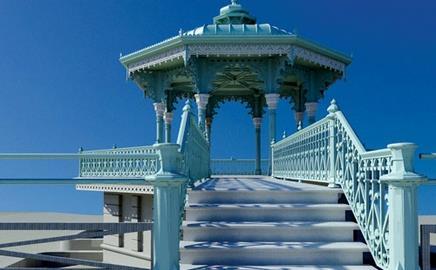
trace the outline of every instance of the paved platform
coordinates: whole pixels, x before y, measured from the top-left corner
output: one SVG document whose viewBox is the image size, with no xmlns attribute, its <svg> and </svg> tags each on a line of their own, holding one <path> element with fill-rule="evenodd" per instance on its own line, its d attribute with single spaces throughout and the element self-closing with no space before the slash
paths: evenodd
<svg viewBox="0 0 436 270">
<path fill-rule="evenodd" d="M 318 190 L 330 190 L 332 189 L 325 186 L 304 183 L 300 183 L 295 181 L 288 181 L 276 179 L 268 176 L 244 176 L 236 175 L 234 176 L 231 175 L 227 176 L 212 176 L 211 179 L 199 185 L 192 190 L 218 190 L 251 191 L 267 190 L 270 191 L 293 191 Z"/>
</svg>

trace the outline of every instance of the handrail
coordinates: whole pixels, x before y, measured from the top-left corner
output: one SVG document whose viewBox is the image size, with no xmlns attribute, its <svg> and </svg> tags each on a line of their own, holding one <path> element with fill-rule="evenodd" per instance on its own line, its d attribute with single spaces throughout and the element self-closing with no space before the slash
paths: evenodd
<svg viewBox="0 0 436 270">
<path fill-rule="evenodd" d="M 101 178 L 135 178 L 142 177 L 156 173 L 159 169 L 158 155 L 155 149 L 149 146 L 134 147 L 113 149 L 96 150 L 86 151 L 81 150 L 77 153 L 0 153 L 0 160 L 79 160 L 79 178 L 92 178 L 96 179 Z"/>
<path fill-rule="evenodd" d="M 431 160 L 436 159 L 436 153 L 421 153 L 420 155 L 419 153 L 419 158 L 425 160 Z"/>
<path fill-rule="evenodd" d="M 186 175 L 190 181 L 189 185 L 192 185 L 194 181 L 196 181 L 208 177 L 210 173 L 210 154 L 209 143 L 205 136 L 196 123 L 195 116 L 191 111 L 189 100 L 185 105 L 183 109 L 182 119 L 177 139 L 177 143 L 180 147 L 180 152 L 183 157 L 183 164 L 182 173 Z"/>
<path fill-rule="evenodd" d="M 112 153 L 85 152 L 81 153 L 0 153 L 0 160 L 79 160 L 82 158 L 138 158 L 142 158 L 146 156 L 154 156 L 157 154 L 118 154 Z"/>
<path fill-rule="evenodd" d="M 417 223 L 416 204 L 409 204 L 414 201 L 416 185 L 424 181 L 422 177 L 413 173 L 412 159 L 415 146 L 409 143 L 389 145 L 387 149 L 367 151 L 333 99 L 328 109 L 329 115 L 315 123 L 272 145 L 272 176 L 278 178 L 314 181 L 325 183 L 332 187 L 341 187 L 347 199 L 377 265 L 383 269 L 397 269 L 398 264 L 404 269 L 416 269 L 417 257 Z M 408 194 L 411 199 L 407 200 L 404 194 Z M 393 186 L 398 187 L 391 190 Z"/>
</svg>

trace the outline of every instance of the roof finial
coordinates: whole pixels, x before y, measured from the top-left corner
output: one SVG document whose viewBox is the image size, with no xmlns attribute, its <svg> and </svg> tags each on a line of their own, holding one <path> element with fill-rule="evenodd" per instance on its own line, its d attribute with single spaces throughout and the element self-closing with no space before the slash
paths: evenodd
<svg viewBox="0 0 436 270">
<path fill-rule="evenodd" d="M 231 0 L 232 5 L 237 5 L 238 4 L 238 0 Z"/>
</svg>

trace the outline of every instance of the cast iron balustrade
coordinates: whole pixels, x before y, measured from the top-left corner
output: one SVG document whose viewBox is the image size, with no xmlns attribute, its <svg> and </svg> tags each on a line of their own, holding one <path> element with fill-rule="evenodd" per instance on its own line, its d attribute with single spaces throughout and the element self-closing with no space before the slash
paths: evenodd
<svg viewBox="0 0 436 270">
<path fill-rule="evenodd" d="M 159 164 L 158 155 L 155 148 L 152 146 L 139 146 L 141 147 L 118 148 L 105 150 L 81 151 L 80 154 L 85 155 L 79 159 L 79 177 L 143 177 L 155 174 L 159 169 Z M 101 155 L 108 155 L 106 156 L 99 156 Z"/>
<path fill-rule="evenodd" d="M 416 146 L 408 143 L 389 145 L 387 149 L 372 151 L 366 151 L 346 119 L 333 100 L 328 110 L 329 115 L 321 120 L 272 145 L 272 176 L 278 178 L 326 183 L 331 187 L 341 187 L 348 201 L 377 265 L 383 269 L 418 269 L 418 249 L 416 199 L 416 186 L 425 180 L 413 172 L 412 159 Z"/>
</svg>

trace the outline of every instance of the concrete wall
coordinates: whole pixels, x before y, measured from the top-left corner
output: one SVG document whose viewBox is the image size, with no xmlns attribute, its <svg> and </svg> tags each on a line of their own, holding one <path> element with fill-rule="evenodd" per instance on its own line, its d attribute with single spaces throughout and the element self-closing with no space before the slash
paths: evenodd
<svg viewBox="0 0 436 270">
<path fill-rule="evenodd" d="M 105 236 L 103 242 L 102 246 L 104 253 L 103 257 L 105 262 L 138 267 L 149 267 L 151 264 L 151 231 L 128 233 L 121 235 L 115 235 Z M 139 194 L 111 193 L 105 192 L 104 197 L 104 214 L 103 218 L 104 222 L 145 222 L 152 220 L 152 210 L 153 194 Z"/>
</svg>

